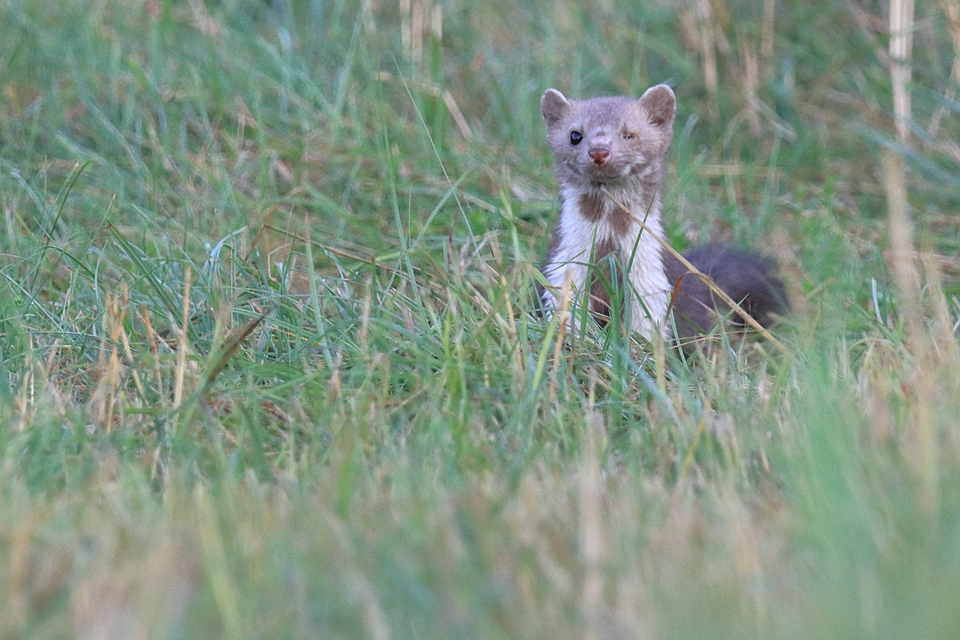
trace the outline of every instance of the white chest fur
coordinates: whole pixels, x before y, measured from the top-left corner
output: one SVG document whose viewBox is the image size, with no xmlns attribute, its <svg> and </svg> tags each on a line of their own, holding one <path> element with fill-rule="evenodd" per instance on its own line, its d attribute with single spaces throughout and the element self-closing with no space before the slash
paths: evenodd
<svg viewBox="0 0 960 640">
<path fill-rule="evenodd" d="M 549 315 L 557 306 L 557 296 L 569 278 L 571 293 L 582 298 L 589 295 L 586 286 L 593 262 L 611 252 L 616 251 L 626 279 L 619 287 L 624 293 L 631 328 L 648 339 L 657 333 L 663 334 L 670 287 L 664 270 L 659 243 L 637 223 L 633 216 L 643 219 L 646 225 L 657 234 L 661 235 L 659 195 L 644 199 L 634 189 L 612 194 L 615 199 L 629 208 L 632 214 L 626 213 L 598 191 L 565 186 L 561 191 L 563 202 L 559 224 L 543 272 L 552 287 L 544 291 L 543 304 Z M 596 311 L 597 302 L 590 297 L 588 304 L 591 311 Z"/>
</svg>

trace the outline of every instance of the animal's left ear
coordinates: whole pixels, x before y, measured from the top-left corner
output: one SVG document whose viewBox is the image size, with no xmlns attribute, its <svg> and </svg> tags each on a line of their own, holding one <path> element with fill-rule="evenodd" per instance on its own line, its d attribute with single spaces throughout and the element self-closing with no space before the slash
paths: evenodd
<svg viewBox="0 0 960 640">
<path fill-rule="evenodd" d="M 672 89 L 664 84 L 659 84 L 646 90 L 639 100 L 639 105 L 646 115 L 652 125 L 672 127 L 676 111 L 676 98 Z"/>
</svg>

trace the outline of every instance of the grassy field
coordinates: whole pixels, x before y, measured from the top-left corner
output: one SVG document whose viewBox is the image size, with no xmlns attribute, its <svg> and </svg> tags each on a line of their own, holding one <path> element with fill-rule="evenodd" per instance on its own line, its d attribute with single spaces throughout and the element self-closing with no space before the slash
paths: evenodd
<svg viewBox="0 0 960 640">
<path fill-rule="evenodd" d="M 907 88 L 897 82 L 886 3 L 848 2 L 465 0 L 91 1 L 0 0 L 0 638 L 954 638 L 960 628 L 960 144 L 960 11 L 951 0 L 917 2 Z M 665 201 L 667 234 L 678 248 L 727 239 L 760 248 L 781 263 L 796 312 L 776 329 L 778 341 L 726 339 L 712 351 L 685 357 L 660 343 L 642 344 L 613 327 L 565 334 L 533 313 L 535 275 L 559 206 L 539 108 L 541 92 L 552 85 L 572 96 L 634 94 L 659 81 L 674 86 L 680 106 Z"/>
</svg>

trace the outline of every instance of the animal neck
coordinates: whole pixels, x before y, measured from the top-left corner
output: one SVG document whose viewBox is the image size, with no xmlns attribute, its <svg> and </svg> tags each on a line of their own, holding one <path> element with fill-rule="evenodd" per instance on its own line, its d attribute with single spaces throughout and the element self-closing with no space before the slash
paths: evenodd
<svg viewBox="0 0 960 640">
<path fill-rule="evenodd" d="M 605 183 L 587 182 L 567 182 L 561 189 L 565 216 L 580 218 L 576 222 L 590 226 L 596 234 L 596 239 L 634 241 L 643 231 L 643 225 L 658 234 L 662 235 L 661 216 L 661 203 L 662 179 L 658 180 L 651 176 L 639 175 Z"/>
</svg>

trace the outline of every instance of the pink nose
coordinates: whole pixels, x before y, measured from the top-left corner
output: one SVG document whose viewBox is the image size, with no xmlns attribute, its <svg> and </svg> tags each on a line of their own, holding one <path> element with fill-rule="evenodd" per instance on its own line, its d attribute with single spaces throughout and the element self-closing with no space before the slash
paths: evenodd
<svg viewBox="0 0 960 640">
<path fill-rule="evenodd" d="M 589 150 L 588 154 L 595 164 L 603 164 L 608 159 L 609 155 L 609 149 L 605 147 L 594 147 Z"/>
</svg>

